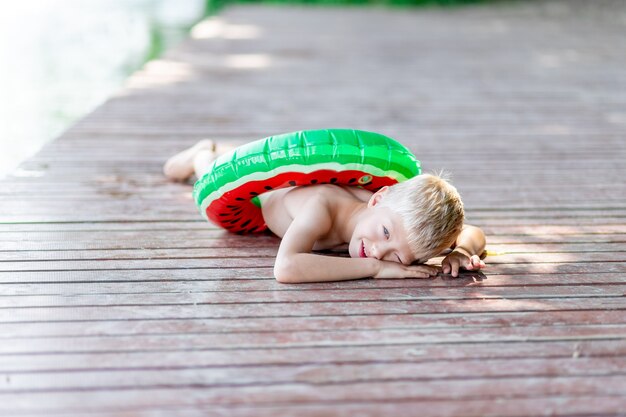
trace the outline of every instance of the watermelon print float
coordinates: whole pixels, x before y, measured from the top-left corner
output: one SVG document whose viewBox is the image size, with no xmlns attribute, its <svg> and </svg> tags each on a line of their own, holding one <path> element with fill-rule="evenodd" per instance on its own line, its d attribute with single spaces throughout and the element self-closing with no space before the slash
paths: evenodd
<svg viewBox="0 0 626 417">
<path fill-rule="evenodd" d="M 231 232 L 239 234 L 261 232 L 267 229 L 257 196 L 265 192 L 285 187 L 321 184 L 332 184 L 361 187 L 373 191 L 385 186 L 406 180 L 420 174 L 420 163 L 407 148 L 394 140 L 378 133 L 345 129 L 328 129 L 295 132 L 268 137 L 239 147 L 218 157 L 204 176 L 194 184 L 193 197 L 201 213 L 206 219 Z"/>
</svg>

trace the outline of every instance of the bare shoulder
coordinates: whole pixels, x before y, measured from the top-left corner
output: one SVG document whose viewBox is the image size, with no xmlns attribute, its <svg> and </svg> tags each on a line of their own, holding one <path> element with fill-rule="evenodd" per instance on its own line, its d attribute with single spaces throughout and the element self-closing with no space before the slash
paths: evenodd
<svg viewBox="0 0 626 417">
<path fill-rule="evenodd" d="M 344 186 L 346 187 L 340 187 L 340 188 L 359 200 L 365 202 L 367 202 L 373 194 L 373 192 L 359 187 L 350 187 Z"/>
<path fill-rule="evenodd" d="M 343 203 L 355 201 L 355 199 L 359 201 L 367 201 L 372 194 L 371 192 L 360 188 L 352 187 L 345 187 L 329 184 L 316 185 L 303 187 L 296 187 L 286 194 L 284 203 L 295 216 L 302 207 L 309 204 L 324 205 L 332 212 Z"/>
<path fill-rule="evenodd" d="M 282 238 L 295 217 L 309 217 L 313 214 L 327 216 L 332 219 L 334 213 L 346 202 L 361 198 L 357 196 L 347 188 L 337 186 L 329 184 L 322 184 L 303 187 L 295 187 L 273 191 L 270 197 L 263 202 L 262 208 L 264 219 L 271 231 Z"/>
</svg>

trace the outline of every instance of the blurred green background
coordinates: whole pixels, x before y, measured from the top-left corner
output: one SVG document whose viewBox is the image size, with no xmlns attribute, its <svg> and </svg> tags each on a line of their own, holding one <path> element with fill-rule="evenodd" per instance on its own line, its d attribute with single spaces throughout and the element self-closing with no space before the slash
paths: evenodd
<svg viewBox="0 0 626 417">
<path fill-rule="evenodd" d="M 437 7 L 467 5 L 468 4 L 481 3 L 490 0 L 206 0 L 207 11 L 213 11 L 226 4 L 234 4 L 238 3 L 245 4 L 265 3 L 272 4 L 292 4 L 325 5 L 362 5 L 395 6 L 411 6 L 422 7 L 433 6 Z"/>
<path fill-rule="evenodd" d="M 155 58 L 165 49 L 186 37 L 191 27 L 208 13 L 206 0 L 22 0 L 18 2 L 0 2 L 0 119 L 0 178 L 14 170 L 18 163 L 32 155 L 46 143 L 59 135 L 69 126 L 99 105 L 122 86 L 126 78 L 149 60 Z M 29 175 L 18 170 L 13 175 Z"/>
</svg>

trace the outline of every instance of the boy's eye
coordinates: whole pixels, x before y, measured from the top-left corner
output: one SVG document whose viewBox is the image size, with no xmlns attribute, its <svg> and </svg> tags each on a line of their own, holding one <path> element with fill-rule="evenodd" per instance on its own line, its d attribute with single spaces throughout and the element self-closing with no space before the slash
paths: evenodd
<svg viewBox="0 0 626 417">
<path fill-rule="evenodd" d="M 386 239 L 390 238 L 389 237 L 389 233 L 388 229 L 384 226 L 383 227 L 383 232 Z"/>
</svg>

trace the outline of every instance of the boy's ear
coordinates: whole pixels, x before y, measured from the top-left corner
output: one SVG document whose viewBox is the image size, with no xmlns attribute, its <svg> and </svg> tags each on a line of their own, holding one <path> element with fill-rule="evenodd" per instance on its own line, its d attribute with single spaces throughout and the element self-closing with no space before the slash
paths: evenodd
<svg viewBox="0 0 626 417">
<path fill-rule="evenodd" d="M 368 202 L 368 207 L 372 207 L 379 203 L 387 192 L 388 192 L 389 188 L 388 186 L 384 186 L 371 196 Z"/>
</svg>

